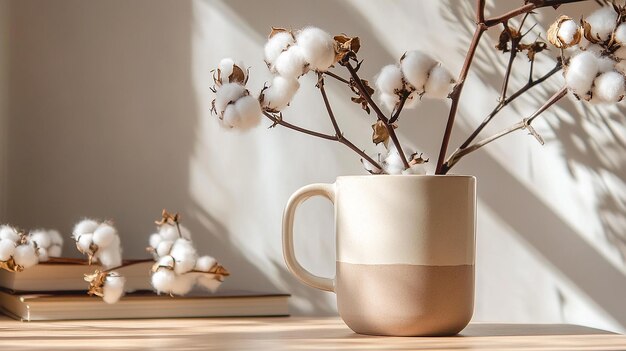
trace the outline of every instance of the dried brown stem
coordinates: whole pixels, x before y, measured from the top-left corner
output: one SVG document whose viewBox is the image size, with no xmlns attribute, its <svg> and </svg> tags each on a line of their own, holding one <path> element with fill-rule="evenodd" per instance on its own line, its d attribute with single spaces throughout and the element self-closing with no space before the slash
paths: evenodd
<svg viewBox="0 0 626 351">
<path fill-rule="evenodd" d="M 535 0 L 532 2 L 530 2 L 518 8 L 496 17 L 485 19 L 484 24 L 488 27 L 492 27 L 505 22 L 519 15 L 527 13 L 539 8 L 552 6 L 552 7 L 564 4 L 585 1 L 587 0 Z"/>
<path fill-rule="evenodd" d="M 404 93 L 400 100 L 400 101 L 393 114 L 389 121 L 389 125 L 395 123 L 398 119 L 409 96 L 409 92 L 405 92 L 407 93 Z"/>
<path fill-rule="evenodd" d="M 541 144 L 543 144 L 543 140 L 534 129 L 531 125 L 534 120 L 538 117 L 546 110 L 567 94 L 567 87 L 563 87 L 558 91 L 536 111 L 530 116 L 524 119 L 510 127 L 503 130 L 491 136 L 481 140 L 463 149 L 459 149 L 454 153 L 451 156 L 449 160 L 446 164 L 446 171 L 456 164 L 461 158 L 470 153 L 477 150 L 486 145 L 496 140 L 517 130 L 527 129 Z"/>
<path fill-rule="evenodd" d="M 331 135 L 326 134 L 314 131 L 294 125 L 285 121 L 281 117 L 277 117 L 265 111 L 262 113 L 275 124 L 272 127 L 276 125 L 280 125 L 293 130 L 306 134 L 316 137 L 328 140 L 336 141 L 336 137 Z"/>
<path fill-rule="evenodd" d="M 406 169 L 411 168 L 407 160 L 396 134 L 393 126 L 388 119 L 373 100 L 371 96 L 365 88 L 360 77 L 359 76 L 357 71 L 348 60 L 347 62 L 342 63 L 349 71 L 354 82 L 360 94 L 364 97 L 368 104 L 376 114 L 378 119 L 384 123 L 390 137 L 397 150 L 405 168 Z"/>
<path fill-rule="evenodd" d="M 132 260 L 124 262 L 120 265 L 115 267 L 104 270 L 101 272 L 110 272 L 115 270 L 118 269 L 134 265 L 149 262 L 154 262 L 154 259 L 150 258 L 151 259 Z"/>
<path fill-rule="evenodd" d="M 324 71 L 326 72 L 320 72 L 343 83 L 349 85 L 350 83 L 350 81 L 340 76 L 329 71 Z"/>
</svg>

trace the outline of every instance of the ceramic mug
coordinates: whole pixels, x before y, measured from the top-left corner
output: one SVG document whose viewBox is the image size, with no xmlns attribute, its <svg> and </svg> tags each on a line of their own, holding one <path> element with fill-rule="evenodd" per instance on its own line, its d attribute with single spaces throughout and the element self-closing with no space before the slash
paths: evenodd
<svg viewBox="0 0 626 351">
<path fill-rule="evenodd" d="M 371 175 L 338 177 L 334 184 L 313 184 L 302 187 L 292 195 L 286 206 L 283 217 L 283 251 L 287 267 L 298 279 L 312 287 L 336 293 L 338 310 L 342 319 L 353 331 L 363 334 L 403 336 L 429 336 L 458 334 L 469 322 L 473 313 L 474 288 L 476 180 L 474 176 Z M 295 257 L 293 239 L 294 216 L 298 205 L 311 197 L 320 195 L 329 199 L 335 206 L 336 244 L 336 277 L 332 279 L 316 276 L 301 266 Z"/>
</svg>

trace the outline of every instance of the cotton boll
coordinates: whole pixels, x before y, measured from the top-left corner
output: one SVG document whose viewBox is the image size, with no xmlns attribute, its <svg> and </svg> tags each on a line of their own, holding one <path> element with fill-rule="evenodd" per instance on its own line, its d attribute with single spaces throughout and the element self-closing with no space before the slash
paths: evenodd
<svg viewBox="0 0 626 351">
<path fill-rule="evenodd" d="M 103 287 L 103 301 L 108 304 L 113 304 L 119 301 L 124 294 L 124 288 L 126 280 L 125 277 L 121 276 L 115 272 L 110 272 L 105 279 Z"/>
<path fill-rule="evenodd" d="M 176 274 L 172 270 L 166 269 L 161 268 L 152 274 L 151 281 L 152 285 L 158 293 L 164 292 L 169 293 L 172 289 L 176 281 Z"/>
<path fill-rule="evenodd" d="M 387 173 L 395 175 L 400 174 L 404 171 L 404 164 L 401 159 L 400 154 L 393 144 L 391 144 L 389 152 L 385 159 L 383 167 Z M 403 146 L 403 150 L 407 159 L 407 161 L 414 152 L 412 149 L 406 146 Z"/>
<path fill-rule="evenodd" d="M 426 97 L 438 99 L 442 99 L 446 98 L 450 92 L 453 82 L 453 78 L 449 71 L 439 64 L 431 69 L 427 80 L 424 87 Z"/>
<path fill-rule="evenodd" d="M 280 54 L 290 46 L 294 44 L 294 38 L 290 32 L 280 32 L 273 35 L 268 41 L 265 45 L 264 50 L 265 55 L 265 59 L 268 64 L 273 65 Z"/>
<path fill-rule="evenodd" d="M 166 224 L 162 224 L 159 229 L 159 233 L 161 236 L 163 240 L 174 241 L 179 238 L 180 234 L 179 236 L 178 228 L 174 225 Z"/>
<path fill-rule="evenodd" d="M 103 249 L 96 251 L 96 257 L 101 265 L 106 269 L 108 269 L 119 266 L 123 263 L 122 262 L 121 249 L 113 247 L 102 250 Z"/>
<path fill-rule="evenodd" d="M 421 164 L 416 164 L 412 165 L 407 169 L 402 171 L 403 176 L 404 175 L 423 175 L 427 174 L 425 166 L 422 162 Z"/>
<path fill-rule="evenodd" d="M 48 248 L 48 256 L 51 257 L 61 257 L 62 253 L 62 248 L 60 245 L 54 244 L 54 245 Z"/>
<path fill-rule="evenodd" d="M 198 277 L 197 282 L 198 285 L 206 289 L 211 292 L 215 292 L 218 289 L 222 282 L 216 279 L 215 279 L 213 275 L 202 275 Z"/>
<path fill-rule="evenodd" d="M 236 101 L 234 105 L 236 113 L 230 115 L 229 119 L 225 112 L 224 119 L 224 123 L 230 124 L 231 127 L 241 130 L 247 130 L 256 126 L 260 123 L 262 111 L 258 100 L 251 96 L 245 96 Z"/>
<path fill-rule="evenodd" d="M 564 44 L 568 45 L 572 45 L 576 39 L 576 35 L 579 31 L 579 25 L 573 20 L 566 20 L 561 23 L 559 27 L 558 34 L 557 34 L 559 38 Z"/>
<path fill-rule="evenodd" d="M 73 237 L 76 239 L 83 234 L 92 234 L 100 224 L 96 221 L 91 219 L 84 219 L 75 225 L 73 231 Z"/>
<path fill-rule="evenodd" d="M 151 234 L 149 238 L 149 246 L 155 249 L 156 249 L 159 244 L 163 239 L 160 234 L 156 233 L 152 234 Z"/>
<path fill-rule="evenodd" d="M 178 274 L 182 274 L 191 271 L 195 266 L 197 258 L 197 253 L 195 249 L 190 241 L 185 239 L 178 239 L 174 244 L 170 253 L 170 255 L 174 258 L 175 262 L 175 272 Z"/>
<path fill-rule="evenodd" d="M 297 79 L 287 78 L 280 76 L 274 76 L 271 86 L 263 91 L 263 106 L 272 109 L 280 111 L 285 108 L 291 101 L 295 94 L 299 90 L 300 85 Z"/>
<path fill-rule="evenodd" d="M 219 115 L 223 114 L 227 106 L 231 103 L 233 103 L 246 94 L 246 90 L 244 86 L 238 83 L 226 83 L 217 89 L 215 96 L 215 108 Z"/>
<path fill-rule="evenodd" d="M 411 51 L 406 53 L 400 64 L 403 75 L 408 82 L 419 91 L 421 92 L 427 80 L 429 71 L 438 63 L 434 59 L 427 54 L 419 51 Z"/>
<path fill-rule="evenodd" d="M 160 242 L 156 248 L 156 252 L 158 256 L 164 256 L 169 255 L 170 252 L 172 248 L 174 242 L 169 240 L 164 240 Z"/>
<path fill-rule="evenodd" d="M 113 243 L 116 236 L 117 236 L 117 232 L 115 228 L 107 223 L 103 223 L 94 231 L 93 236 L 93 241 L 98 247 L 103 248 L 109 247 Z"/>
<path fill-rule="evenodd" d="M 174 258 L 172 256 L 168 255 L 161 257 L 157 260 L 158 267 L 166 267 L 173 268 L 175 264 Z"/>
<path fill-rule="evenodd" d="M 6 261 L 10 259 L 13 255 L 15 251 L 16 246 L 14 242 L 14 241 L 7 239 L 0 239 L 0 261 Z"/>
<path fill-rule="evenodd" d="M 171 293 L 177 295 L 185 295 L 189 293 L 195 284 L 197 279 L 197 275 L 192 273 L 177 275 L 174 282 L 172 286 Z"/>
<path fill-rule="evenodd" d="M 369 162 L 368 160 L 364 159 L 360 160 L 362 161 L 363 166 L 368 173 L 373 174 L 378 174 L 382 173 L 382 169 Z M 378 163 L 380 164 L 380 160 Z"/>
<path fill-rule="evenodd" d="M 391 95 L 395 95 L 396 91 L 403 90 L 402 72 L 399 66 L 391 64 L 383 67 L 380 72 L 377 76 L 375 82 L 377 90 L 384 94 Z"/>
<path fill-rule="evenodd" d="M 45 248 L 40 247 L 36 249 L 36 254 L 38 257 L 38 261 L 41 262 L 47 262 L 49 259 L 49 254 L 47 249 Z"/>
<path fill-rule="evenodd" d="M 622 46 L 614 52 L 614 55 L 618 58 L 622 60 L 625 60 L 626 58 L 626 46 Z"/>
<path fill-rule="evenodd" d="M 593 96 L 598 98 L 602 101 L 610 103 L 618 102 L 624 97 L 625 91 L 625 83 L 623 74 L 613 71 L 603 73 L 596 78 L 594 83 Z"/>
<path fill-rule="evenodd" d="M 52 243 L 51 239 L 47 231 L 43 230 L 35 230 L 29 234 L 30 238 L 31 241 L 35 243 L 38 247 L 44 248 L 48 248 Z"/>
<path fill-rule="evenodd" d="M 602 56 L 598 57 L 597 61 L 598 67 L 598 73 L 602 73 L 614 70 L 616 62 L 612 59 L 610 57 Z"/>
<path fill-rule="evenodd" d="M 571 59 L 569 65 L 565 74 L 565 78 L 567 85 L 573 92 L 582 97 L 584 97 L 591 88 L 594 79 L 598 71 L 598 63 L 596 55 L 590 52 L 585 51 L 578 54 Z"/>
<path fill-rule="evenodd" d="M 206 256 L 202 256 L 197 259 L 196 264 L 194 270 L 204 272 L 208 272 L 217 262 L 213 257 L 205 255 Z"/>
<path fill-rule="evenodd" d="M 0 239 L 5 240 L 9 240 L 15 243 L 15 242 L 19 241 L 20 238 L 18 233 L 16 229 L 8 225 L 2 225 L 0 228 Z"/>
<path fill-rule="evenodd" d="M 16 246 L 13 256 L 16 264 L 24 268 L 28 268 L 33 266 L 38 263 L 38 258 L 34 246 L 29 244 L 24 244 Z"/>
<path fill-rule="evenodd" d="M 591 44 L 586 47 L 585 51 L 592 53 L 599 57 L 600 57 L 604 49 L 603 47 L 597 44 Z"/>
<path fill-rule="evenodd" d="M 621 23 L 616 29 L 614 33 L 614 38 L 618 43 L 623 45 L 626 44 L 626 23 Z"/>
<path fill-rule="evenodd" d="M 594 38 L 598 38 L 603 41 L 609 39 L 609 38 L 615 27 L 617 18 L 617 13 L 609 6 L 605 6 L 595 11 L 584 20 L 591 26 L 591 33 Z"/>
<path fill-rule="evenodd" d="M 291 78 L 295 79 L 302 75 L 305 71 L 305 67 L 307 63 L 302 52 L 302 50 L 298 45 L 293 45 L 279 55 L 275 62 L 275 68 L 278 74 L 286 78 Z"/>
<path fill-rule="evenodd" d="M 296 38 L 297 46 L 301 48 L 302 54 L 306 62 L 308 62 L 313 69 L 320 71 L 325 71 L 333 64 L 335 59 L 334 40 L 330 34 L 316 27 L 307 27 L 299 32 Z"/>
<path fill-rule="evenodd" d="M 57 245 L 62 246 L 64 240 L 63 239 L 62 235 L 56 230 L 49 230 L 48 233 L 51 239 L 52 245 Z"/>
<path fill-rule="evenodd" d="M 395 109 L 396 105 L 400 102 L 400 98 L 398 95 L 392 94 L 388 94 L 382 93 L 379 97 L 380 102 L 381 102 L 386 109 L 391 112 Z"/>
<path fill-rule="evenodd" d="M 232 74 L 234 70 L 235 65 L 241 69 L 244 74 L 244 82 L 246 78 L 247 72 L 243 63 L 244 62 L 236 62 L 230 58 L 224 58 L 219 62 L 218 68 L 220 71 L 220 82 L 222 85 L 230 82 L 229 78 Z"/>
<path fill-rule="evenodd" d="M 91 251 L 90 247 L 93 242 L 93 234 L 82 234 L 78 239 L 77 243 L 77 247 L 83 252 L 89 252 Z"/>
</svg>

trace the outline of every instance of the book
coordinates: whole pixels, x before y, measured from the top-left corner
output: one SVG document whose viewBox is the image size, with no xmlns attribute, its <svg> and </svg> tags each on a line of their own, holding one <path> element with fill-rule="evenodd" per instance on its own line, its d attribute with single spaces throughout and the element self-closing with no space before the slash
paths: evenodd
<svg viewBox="0 0 626 351">
<path fill-rule="evenodd" d="M 0 289 L 0 306 L 3 312 L 12 318 L 23 321 L 101 319 L 177 318 L 182 317 L 245 317 L 268 316 L 288 316 L 288 294 L 263 294 L 248 292 L 220 292 L 213 294 L 201 292 L 193 292 L 189 295 L 180 297 L 153 293 L 145 291 L 130 293 L 124 296 L 116 304 L 107 304 L 97 297 L 78 292 L 34 292 L 13 293 Z"/>
<path fill-rule="evenodd" d="M 12 291 L 87 291 L 89 283 L 84 280 L 85 274 L 90 274 L 97 270 L 103 270 L 98 264 L 88 265 L 84 259 L 64 258 L 52 258 L 47 262 L 43 262 L 19 272 L 12 272 L 0 269 L 0 287 Z M 151 290 L 150 270 L 154 262 L 142 260 L 125 260 L 123 264 L 132 264 L 115 270 L 126 278 L 126 287 L 127 291 L 146 290 Z"/>
</svg>

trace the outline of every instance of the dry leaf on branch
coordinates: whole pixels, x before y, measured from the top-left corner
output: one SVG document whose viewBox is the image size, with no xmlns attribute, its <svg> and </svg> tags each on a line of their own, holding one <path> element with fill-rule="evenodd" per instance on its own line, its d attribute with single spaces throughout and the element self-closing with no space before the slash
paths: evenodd
<svg viewBox="0 0 626 351">
<path fill-rule="evenodd" d="M 516 30 L 509 27 L 505 23 L 505 27 L 499 35 L 498 44 L 496 44 L 495 48 L 505 53 L 510 51 L 509 44 L 513 39 L 518 40 L 521 38 L 521 34 Z"/>
<path fill-rule="evenodd" d="M 356 58 L 356 54 L 360 48 L 360 41 L 359 37 L 350 37 L 343 34 L 334 37 L 335 43 L 335 54 L 336 52 L 335 61 L 340 62 L 348 58 Z"/>
<path fill-rule="evenodd" d="M 540 52 L 547 49 L 547 44 L 544 42 L 538 40 L 530 44 L 518 44 L 519 51 L 526 51 L 527 56 L 529 60 L 530 61 L 534 61 L 535 55 Z"/>
<path fill-rule="evenodd" d="M 367 100 L 361 92 L 357 86 L 356 82 L 352 78 L 350 81 L 350 88 L 357 96 L 351 98 L 352 102 L 359 104 L 361 104 L 363 110 L 365 110 L 369 115 L 370 109 Z M 375 90 L 369 85 L 369 80 L 361 79 L 362 86 L 364 87 L 366 92 L 370 97 L 374 94 Z"/>
<path fill-rule="evenodd" d="M 89 282 L 88 295 L 95 295 L 100 297 L 104 296 L 103 292 L 103 288 L 108 272 L 104 271 L 104 272 L 97 270 L 91 274 L 85 274 L 84 281 Z"/>
<path fill-rule="evenodd" d="M 387 126 L 383 121 L 379 120 L 371 126 L 373 130 L 372 139 L 373 143 L 377 145 L 382 142 L 386 146 L 388 146 L 390 136 L 388 131 Z M 395 130 L 398 126 L 394 124 L 392 126 Z"/>
</svg>

